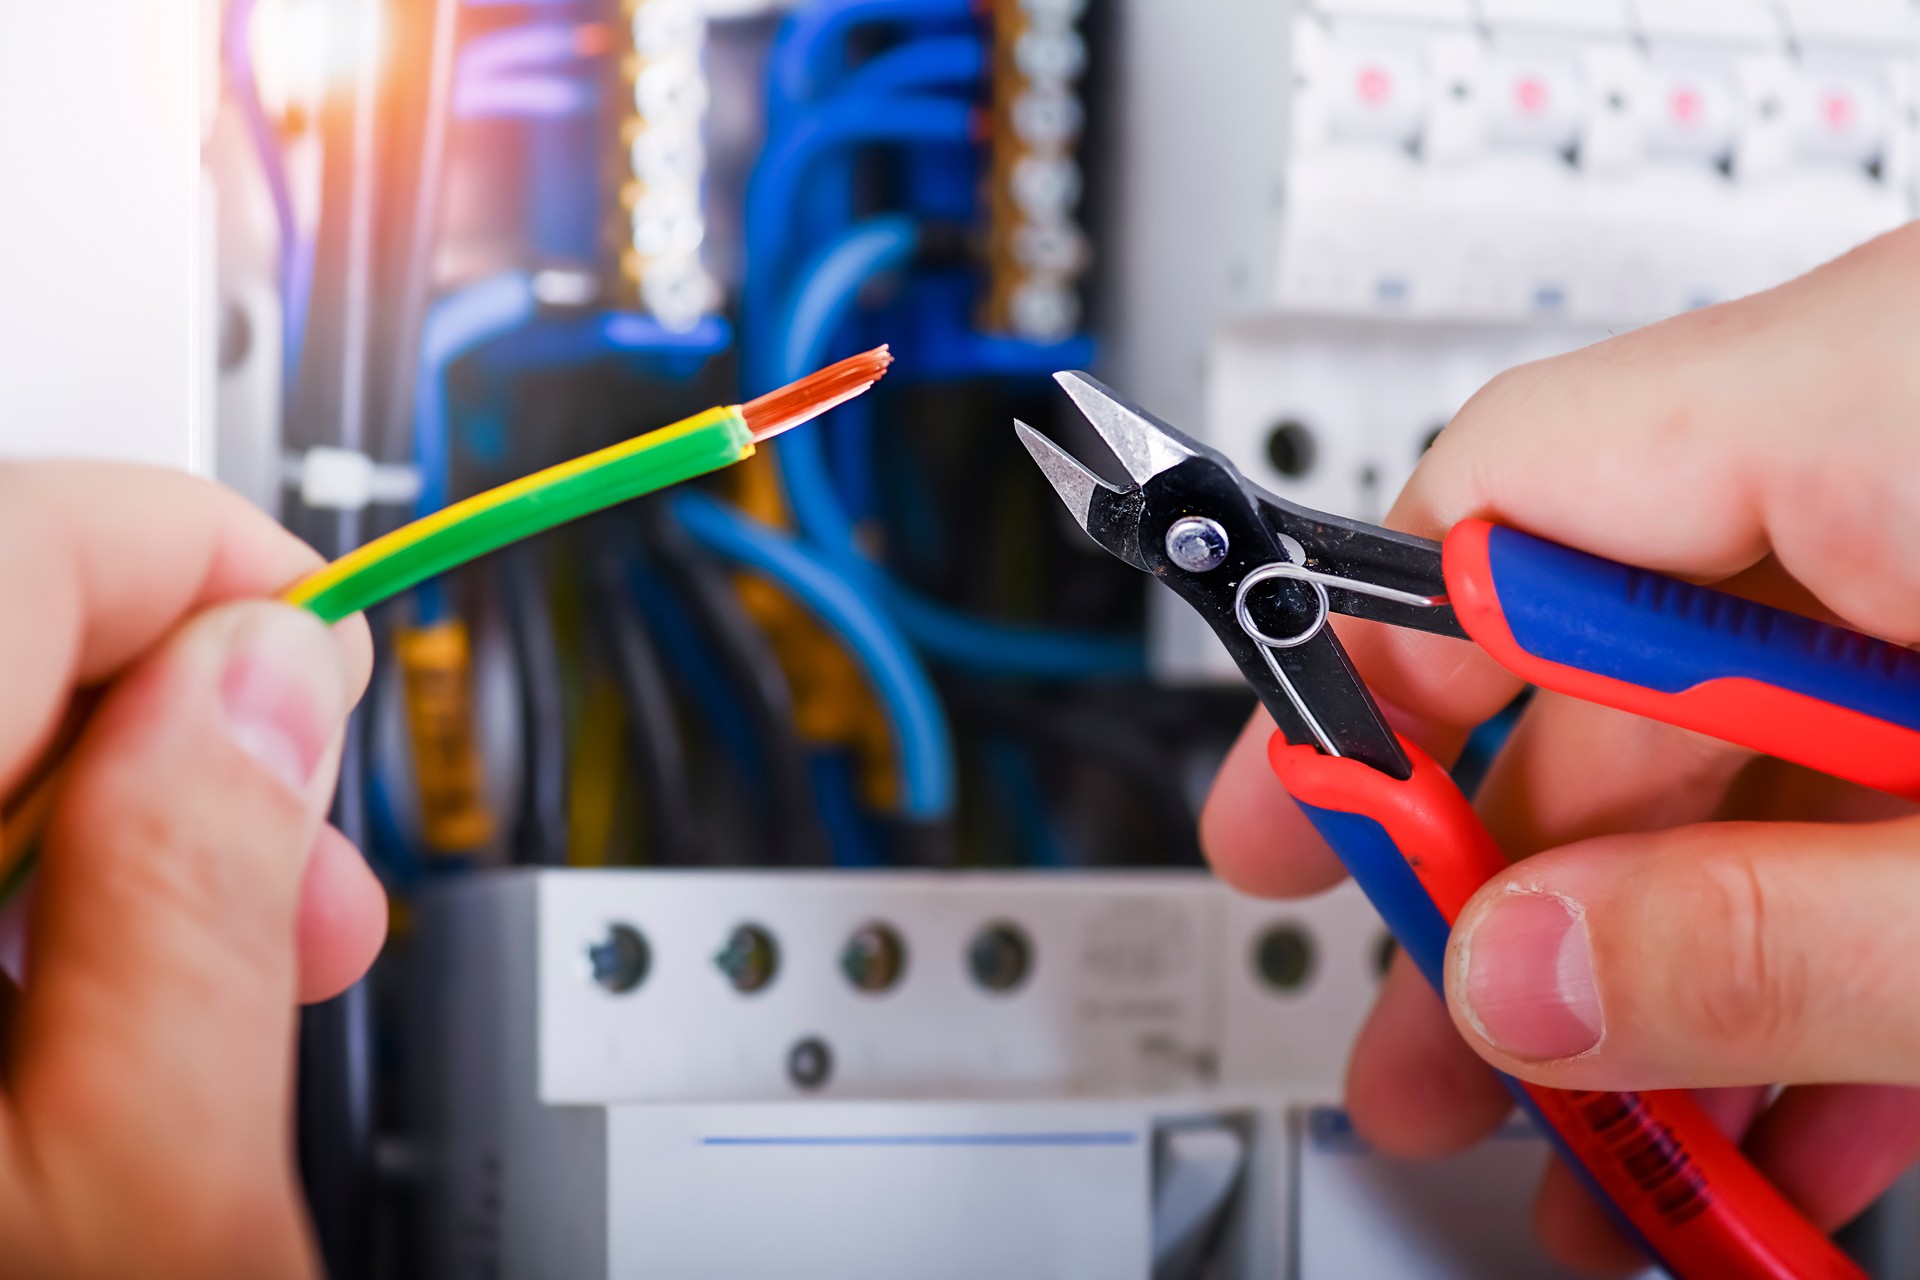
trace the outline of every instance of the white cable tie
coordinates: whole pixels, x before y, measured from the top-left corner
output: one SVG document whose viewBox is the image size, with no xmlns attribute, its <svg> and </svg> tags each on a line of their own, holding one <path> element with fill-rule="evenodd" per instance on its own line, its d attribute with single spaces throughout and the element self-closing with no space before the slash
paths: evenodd
<svg viewBox="0 0 1920 1280">
<path fill-rule="evenodd" d="M 411 466 L 380 464 L 358 451 L 323 446 L 314 448 L 297 459 L 288 459 L 288 481 L 299 489 L 303 504 L 312 509 L 360 511 L 371 505 L 407 505 L 418 498 L 423 483 L 417 469 Z"/>
</svg>

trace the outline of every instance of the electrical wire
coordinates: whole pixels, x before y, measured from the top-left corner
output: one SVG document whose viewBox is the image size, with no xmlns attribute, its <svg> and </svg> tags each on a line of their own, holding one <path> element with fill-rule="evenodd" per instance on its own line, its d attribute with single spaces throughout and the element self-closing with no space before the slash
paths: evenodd
<svg viewBox="0 0 1920 1280">
<path fill-rule="evenodd" d="M 683 421 L 547 469 L 435 511 L 351 553 L 304 580 L 286 594 L 287 602 L 306 606 L 331 623 L 484 554 L 576 518 L 738 462 L 754 452 L 752 432 L 738 407 L 717 407 Z"/>
<path fill-rule="evenodd" d="M 788 272 L 794 210 L 799 206 L 802 188 L 814 165 L 833 152 L 860 145 L 967 145 L 973 140 L 974 107 L 960 100 L 929 96 L 897 96 L 880 103 L 867 99 L 831 99 L 797 119 L 768 144 L 749 181 L 744 227 L 748 267 L 742 295 L 749 340 L 764 341 L 753 326 L 772 322 Z M 775 325 L 769 333 L 784 332 Z"/>
<path fill-rule="evenodd" d="M 757 791 L 768 816 L 767 843 L 778 863 L 789 866 L 820 866 L 831 862 L 830 850 L 814 799 L 809 749 L 798 733 L 792 691 L 771 641 L 748 614 L 720 565 L 690 538 L 678 523 L 656 507 L 644 511 L 650 542 L 658 548 L 661 570 L 689 609 L 699 631 L 743 703 L 763 758 Z"/>
<path fill-rule="evenodd" d="M 452 430 L 447 380 L 452 365 L 484 345 L 503 346 L 501 365 L 510 370 L 570 363 L 608 354 L 709 354 L 724 347 L 731 337 L 720 320 L 706 321 L 687 331 L 669 331 L 652 318 L 614 311 L 572 320 L 551 320 L 535 325 L 540 305 L 532 276 L 510 271 L 467 286 L 434 303 L 423 326 L 413 394 L 414 458 L 422 480 L 415 517 L 426 519 L 445 508 L 450 495 Z M 435 585 L 429 583 L 419 599 L 421 620 L 430 623 L 445 616 L 444 599 Z"/>
<path fill-rule="evenodd" d="M 859 65 L 834 92 L 836 96 L 854 100 L 875 101 L 910 91 L 947 88 L 965 88 L 978 85 L 986 74 L 987 62 L 983 41 L 973 35 L 924 37 L 881 53 Z"/>
<path fill-rule="evenodd" d="M 507 626 L 519 674 L 522 736 L 526 745 L 517 847 L 518 860 L 539 865 L 566 865 L 568 846 L 568 789 L 565 706 L 560 677 L 560 656 L 537 550 L 523 546 L 502 557 L 500 568 Z"/>
<path fill-rule="evenodd" d="M 424 325 L 413 401 L 415 462 L 421 473 L 421 488 L 415 515 L 425 517 L 446 507 L 450 487 L 451 437 L 446 380 L 450 366 L 482 344 L 520 329 L 534 319 L 538 305 L 531 277 L 518 272 L 502 274 L 460 289 L 435 302 Z"/>
<path fill-rule="evenodd" d="M 423 121 L 396 306 L 396 370 L 416 369 L 432 284 L 434 248 L 440 227 L 447 161 L 452 89 L 456 66 L 460 0 L 433 0 L 427 66 L 419 105 Z M 411 421 L 414 390 L 412 379 L 397 375 L 389 380 L 385 418 L 382 425 L 382 456 L 392 459 L 406 455 L 405 437 Z"/>
<path fill-rule="evenodd" d="M 253 146 L 272 203 L 278 235 L 277 265 L 283 312 L 282 382 L 289 390 L 297 380 L 311 286 L 312 254 L 300 232 L 288 171 L 280 139 L 266 113 L 259 87 L 251 43 L 252 23 L 259 0 L 232 0 L 221 34 L 222 56 L 233 95 Z"/>
<path fill-rule="evenodd" d="M 952 815 L 956 775 L 945 714 L 929 679 L 904 638 L 882 611 L 818 554 L 706 495 L 691 492 L 674 495 L 668 504 L 670 512 L 696 541 L 722 557 L 759 571 L 790 592 L 842 638 L 868 678 L 887 713 L 900 753 L 903 815 L 925 821 L 943 821 Z"/>
<path fill-rule="evenodd" d="M 771 51 L 768 77 L 770 106 L 776 113 L 817 100 L 846 66 L 846 46 L 849 33 L 862 26 L 892 23 L 969 25 L 975 20 L 972 0 L 826 0 L 798 9 L 782 28 Z"/>
<path fill-rule="evenodd" d="M 584 515 L 733 464 L 752 455 L 757 445 L 864 393 L 883 375 L 892 358 L 883 346 L 848 359 L 742 405 L 715 407 L 682 421 L 536 473 L 442 509 L 353 550 L 293 586 L 280 597 L 331 623 L 388 599 L 434 575 Z M 0 884 L 8 883 L 8 872 L 34 849 L 67 763 L 63 757 L 34 774 L 31 789 L 7 799 L 7 821 L 0 829 Z"/>
<path fill-rule="evenodd" d="M 529 70 L 550 68 L 554 65 L 576 61 L 584 56 L 583 41 L 586 33 L 580 25 L 561 20 L 529 23 L 479 34 L 467 41 L 459 60 L 458 78 L 463 82 L 478 82 Z"/>
<path fill-rule="evenodd" d="M 592 115 L 599 111 L 599 97 L 591 86 L 571 77 L 522 75 L 459 85 L 454 94 L 454 115 L 463 120 L 504 119 L 560 119 Z"/>
<path fill-rule="evenodd" d="M 688 613 L 680 596 L 668 586 L 651 552 L 631 530 L 622 530 L 616 542 L 624 576 L 622 581 L 663 660 L 675 674 L 674 687 L 687 698 L 693 720 L 717 748 L 723 768 L 700 773 L 700 783 L 708 793 L 725 790 L 727 794 L 709 802 L 730 812 L 742 808 L 760 811 L 758 787 L 762 764 L 752 721 L 741 698 Z"/>
<path fill-rule="evenodd" d="M 660 656 L 633 600 L 620 553 L 604 542 L 593 554 L 591 612 L 605 639 L 607 656 L 627 708 L 632 731 L 628 739 L 636 770 L 648 863 L 666 866 L 697 865 L 701 844 L 690 800 L 691 776 L 673 706 L 671 691 Z"/>
<path fill-rule="evenodd" d="M 1143 805 L 1152 819 L 1159 856 L 1151 861 L 1197 866 L 1205 863 L 1197 839 L 1197 814 L 1180 784 L 1180 772 L 1170 755 L 1147 733 L 1129 719 L 1080 702 L 1056 699 L 1041 703 L 1027 697 L 1014 697 L 975 684 L 956 690 L 949 701 L 965 719 L 975 724 L 1009 729 L 1065 757 L 1100 761 Z"/>
<path fill-rule="evenodd" d="M 863 588 L 876 592 L 905 633 L 943 663 L 968 670 L 1040 677 L 1130 675 L 1144 670 L 1144 648 L 1137 639 L 1019 627 L 975 618 L 925 598 L 897 583 L 867 557 L 829 472 L 824 447 L 817 431 L 787 436 L 778 452 L 789 503 L 798 526 Z M 920 241 L 917 223 L 904 215 L 882 215 L 855 226 L 819 251 L 808 265 L 774 328 L 784 336 L 770 363 L 758 375 L 769 383 L 783 380 L 783 372 L 818 358 L 851 315 L 865 285 L 911 261 Z"/>
</svg>

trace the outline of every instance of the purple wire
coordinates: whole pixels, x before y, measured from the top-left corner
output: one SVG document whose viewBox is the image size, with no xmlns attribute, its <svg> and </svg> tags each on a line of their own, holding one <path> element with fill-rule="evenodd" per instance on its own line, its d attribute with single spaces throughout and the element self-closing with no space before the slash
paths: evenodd
<svg viewBox="0 0 1920 1280">
<path fill-rule="evenodd" d="M 233 93 L 248 131 L 272 201 L 279 237 L 277 258 L 283 306 L 283 383 L 289 389 L 296 383 L 310 293 L 313 262 L 312 250 L 301 238 L 281 141 L 267 115 L 261 97 L 250 43 L 251 23 L 259 0 L 233 0 L 222 35 L 222 52 Z"/>
<path fill-rule="evenodd" d="M 462 119 L 478 119 L 508 117 L 554 118 L 586 114 L 597 110 L 597 101 L 591 88 L 574 79 L 554 76 L 517 76 L 478 82 L 463 82 L 456 86 L 453 105 L 455 116 Z"/>
</svg>

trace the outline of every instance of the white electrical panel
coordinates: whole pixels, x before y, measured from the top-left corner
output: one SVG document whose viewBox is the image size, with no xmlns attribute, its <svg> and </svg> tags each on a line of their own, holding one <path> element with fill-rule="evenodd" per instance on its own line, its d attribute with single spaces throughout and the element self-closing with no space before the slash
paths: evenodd
<svg viewBox="0 0 1920 1280">
<path fill-rule="evenodd" d="M 88 456 L 123 458 L 211 472 L 212 440 L 209 405 L 214 355 L 213 225 L 198 153 L 214 102 L 213 12 L 199 0 L 101 0 L 88 4 L 10 4 L 0 10 L 0 118 L 20 124 L 0 131 L 0 172 L 6 175 L 5 235 L 0 235 L 0 280 L 6 281 L 0 323 L 0 456 Z"/>
<path fill-rule="evenodd" d="M 1376 1256 L 1383 1224 L 1423 1243 L 1422 1260 L 1402 1276 L 1554 1275 L 1527 1240 L 1526 1194 L 1545 1147 L 1520 1130 L 1452 1169 L 1482 1186 L 1471 1221 L 1448 1222 L 1408 1169 L 1369 1154 L 1326 1104 L 1338 1097 L 1347 1051 L 1388 952 L 1380 922 L 1351 886 L 1306 903 L 1257 902 L 1196 874 L 745 873 L 553 871 L 478 877 L 445 885 L 423 903 L 417 978 L 424 1054 L 417 1064 L 434 1275 L 648 1279 L 761 1275 L 842 1280 L 995 1276 L 1036 1280 L 1179 1280 L 1210 1261 L 1219 1280 L 1352 1277 L 1344 1259 Z M 742 928 L 758 931 L 760 950 L 741 946 Z"/>
</svg>

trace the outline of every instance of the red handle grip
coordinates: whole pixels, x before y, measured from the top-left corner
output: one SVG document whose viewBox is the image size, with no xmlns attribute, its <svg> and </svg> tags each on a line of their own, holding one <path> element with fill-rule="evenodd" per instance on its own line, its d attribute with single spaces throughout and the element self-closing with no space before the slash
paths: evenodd
<svg viewBox="0 0 1920 1280">
<path fill-rule="evenodd" d="M 1510 1080 L 1520 1101 L 1551 1130 L 1558 1146 L 1623 1222 L 1676 1277 L 1718 1280 L 1864 1280 L 1864 1273 L 1757 1172 L 1685 1091 L 1614 1093 L 1558 1091 Z M 1329 840 L 1402 944 L 1436 988 L 1441 987 L 1446 933 L 1476 890 L 1508 865 L 1472 808 L 1445 771 L 1411 743 L 1402 742 L 1414 768 L 1410 779 L 1398 781 L 1353 760 L 1323 755 L 1311 747 L 1290 745 L 1277 733 L 1270 741 L 1269 759 L 1277 776 Z"/>
</svg>

